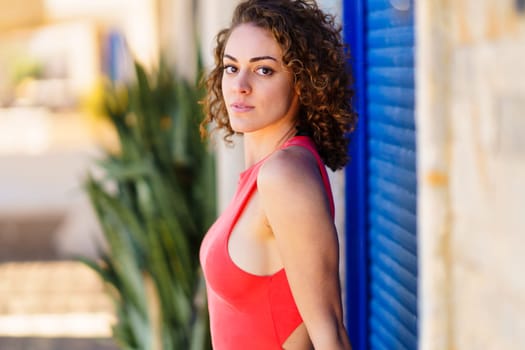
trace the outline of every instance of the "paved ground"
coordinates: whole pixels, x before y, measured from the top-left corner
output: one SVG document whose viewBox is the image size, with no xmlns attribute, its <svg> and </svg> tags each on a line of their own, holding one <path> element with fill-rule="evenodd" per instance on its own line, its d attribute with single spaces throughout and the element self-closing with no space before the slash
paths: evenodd
<svg viewBox="0 0 525 350">
<path fill-rule="evenodd" d="M 110 327 L 114 319 L 111 302 L 107 296 L 99 279 L 92 271 L 80 263 L 71 261 L 0 263 L 0 350 L 17 350 L 21 349 L 42 350 L 116 350 L 116 346 L 109 340 L 111 332 Z"/>
<path fill-rule="evenodd" d="M 0 337 L 0 350 L 116 350 L 117 348 L 112 342 L 111 340 L 105 339 L 85 339 L 63 338 L 12 338 Z"/>
</svg>

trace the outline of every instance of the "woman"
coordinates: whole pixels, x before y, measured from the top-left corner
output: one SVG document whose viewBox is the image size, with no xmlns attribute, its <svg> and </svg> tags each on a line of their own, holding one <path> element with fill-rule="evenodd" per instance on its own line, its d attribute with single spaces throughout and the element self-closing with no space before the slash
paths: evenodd
<svg viewBox="0 0 525 350">
<path fill-rule="evenodd" d="M 201 262 L 206 279 L 213 346 L 215 350 L 328 349 L 351 349 L 343 321 L 338 268 L 339 262 L 337 235 L 333 220 L 334 212 L 332 196 L 324 164 L 335 170 L 343 167 L 347 161 L 347 133 L 353 129 L 356 118 L 350 107 L 351 93 L 339 28 L 335 27 L 333 17 L 323 13 L 312 0 L 248 0 L 239 4 L 234 13 L 231 26 L 218 34 L 215 55 L 216 65 L 207 78 L 208 93 L 204 102 L 206 114 L 202 130 L 210 123 L 226 131 L 226 140 L 235 133 L 243 135 L 246 169 L 240 174 L 238 188 L 230 205 L 208 232 L 201 246 Z"/>
</svg>

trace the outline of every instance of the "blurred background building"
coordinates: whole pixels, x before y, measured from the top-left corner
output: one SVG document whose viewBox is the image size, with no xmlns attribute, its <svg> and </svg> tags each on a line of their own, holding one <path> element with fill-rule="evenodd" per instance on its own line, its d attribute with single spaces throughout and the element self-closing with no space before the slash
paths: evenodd
<svg viewBox="0 0 525 350">
<path fill-rule="evenodd" d="M 96 98 L 101 92 L 100 81 L 103 76 L 124 80 L 131 69 L 128 50 L 141 61 L 151 65 L 159 56 L 159 3 L 152 1 L 30 1 L 13 2 L 0 1 L 0 349 L 115 349 L 114 344 L 109 340 L 114 319 L 112 305 L 96 275 L 82 265 L 70 260 L 77 255 L 95 257 L 102 237 L 95 217 L 82 187 L 85 175 L 92 169 L 101 147 L 111 147 L 114 143 L 114 136 L 96 112 Z"/>
<path fill-rule="evenodd" d="M 318 2 L 343 22 L 345 37 L 350 46 L 357 93 L 355 103 L 360 115 L 360 126 L 353 139 L 352 164 L 344 171 L 332 175 L 337 204 L 337 221 L 342 243 L 342 265 L 348 326 L 356 349 L 525 349 L 525 278 L 520 271 L 525 262 L 521 249 L 525 244 L 525 6 L 524 0 L 458 0 L 454 2 L 405 0 L 327 0 Z M 215 32 L 227 24 L 237 0 L 92 0 L 0 0 L 0 349 L 110 349 L 112 309 L 95 274 L 69 259 L 74 255 L 95 256 L 102 236 L 82 187 L 83 176 L 93 167 L 101 147 L 114 147 L 115 137 L 95 111 L 102 75 L 121 81 L 129 78 L 132 56 L 147 66 L 155 65 L 162 52 L 186 78 L 195 78 L 199 49 L 206 67 L 211 64 Z M 231 196 L 242 164 L 242 149 L 217 145 L 219 206 L 223 208 Z"/>
</svg>

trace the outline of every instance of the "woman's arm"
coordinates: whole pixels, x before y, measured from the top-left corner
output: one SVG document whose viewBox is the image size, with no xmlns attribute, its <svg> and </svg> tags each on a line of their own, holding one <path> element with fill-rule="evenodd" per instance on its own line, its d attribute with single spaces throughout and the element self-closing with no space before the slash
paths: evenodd
<svg viewBox="0 0 525 350">
<path fill-rule="evenodd" d="M 260 170 L 258 180 L 258 190 L 267 219 L 273 231 L 293 295 L 312 342 L 316 350 L 348 350 L 352 348 L 343 325 L 343 319 L 339 277 L 339 250 L 336 230 L 330 212 L 328 199 L 315 158 L 308 150 L 300 147 L 291 147 L 280 151 L 267 160 Z"/>
</svg>

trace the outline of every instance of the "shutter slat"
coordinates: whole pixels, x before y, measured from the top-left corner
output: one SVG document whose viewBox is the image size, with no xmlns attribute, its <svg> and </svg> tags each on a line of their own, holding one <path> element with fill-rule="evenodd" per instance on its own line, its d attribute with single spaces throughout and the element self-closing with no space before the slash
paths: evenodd
<svg viewBox="0 0 525 350">
<path fill-rule="evenodd" d="M 373 193 L 377 193 L 383 197 L 387 200 L 391 202 L 396 203 L 404 210 L 414 213 L 416 209 L 416 197 L 414 193 L 411 193 L 403 187 L 394 182 L 389 181 L 380 177 L 372 176 L 369 181 L 370 189 Z"/>
<path fill-rule="evenodd" d="M 393 298 L 389 290 L 382 289 L 380 285 L 376 284 L 371 284 L 371 292 L 372 300 L 376 300 L 376 302 L 384 308 L 391 314 L 395 316 L 399 323 L 403 325 L 407 332 L 411 333 L 412 336 L 416 336 L 418 327 L 417 322 L 417 318 L 412 311 L 408 309 L 401 303 L 397 299 Z"/>
<path fill-rule="evenodd" d="M 368 144 L 371 153 L 374 154 L 374 157 L 382 161 L 394 163 L 397 163 L 404 168 L 414 172 L 416 171 L 415 166 L 416 156 L 414 150 L 410 148 L 398 146 L 381 141 L 377 140 L 370 140 Z M 403 190 L 408 191 L 408 188 Z"/>
<path fill-rule="evenodd" d="M 401 323 L 398 320 L 394 315 L 390 313 L 388 308 L 392 306 L 388 304 L 382 304 L 377 300 L 373 299 L 371 303 L 371 310 L 378 315 L 379 319 L 380 317 L 386 330 L 391 334 L 395 334 L 397 339 L 402 343 L 404 348 L 410 347 L 414 347 L 416 344 L 416 337 Z"/>
<path fill-rule="evenodd" d="M 371 344 L 371 346 L 373 349 L 382 350 L 392 350 L 386 347 L 386 346 L 381 340 L 375 333 L 372 333 L 370 340 Z"/>
<path fill-rule="evenodd" d="M 414 149 L 415 145 L 415 131 L 407 128 L 403 128 L 371 119 L 369 122 L 369 131 L 371 139 L 377 139 L 382 141 L 388 143 L 402 147 L 410 148 Z"/>
<path fill-rule="evenodd" d="M 400 245 L 388 238 L 388 232 L 381 231 L 374 226 L 371 230 L 373 231 L 371 235 L 371 244 L 380 252 L 384 254 L 391 255 L 395 256 L 395 263 L 405 271 L 410 274 L 410 278 L 413 278 L 417 273 L 415 267 L 417 263 L 417 257 L 413 254 Z"/>
<path fill-rule="evenodd" d="M 402 11 L 392 8 L 376 11 L 370 13 L 367 18 L 367 24 L 369 28 L 379 28 L 401 27 L 405 26 L 410 27 L 413 25 L 413 12 L 410 10 L 406 11 Z"/>
<path fill-rule="evenodd" d="M 409 169 L 403 168 L 402 165 L 386 162 L 379 159 L 371 158 L 368 165 L 369 166 L 370 176 L 376 176 L 384 178 L 388 178 L 392 180 L 390 181 L 396 182 L 401 186 L 405 187 L 409 189 L 415 189 L 417 179 L 415 177 L 415 173 Z"/>
<path fill-rule="evenodd" d="M 402 48 L 393 47 L 395 48 L 390 48 L 370 49 L 368 57 L 367 62 L 370 66 L 389 67 L 410 67 L 414 65 L 414 56 L 411 48 L 407 48 L 401 47 Z"/>
<path fill-rule="evenodd" d="M 377 48 L 394 47 L 401 47 L 412 46 L 414 39 L 414 35 L 413 31 L 411 27 L 400 27 L 396 28 L 391 28 L 374 30 L 370 30 L 368 35 L 367 42 L 368 47 L 373 49 Z"/>
<path fill-rule="evenodd" d="M 395 278 L 381 269 L 378 265 L 374 265 L 371 269 L 371 276 L 372 280 L 371 284 L 377 283 L 382 289 L 388 290 L 392 297 L 396 299 L 401 303 L 409 310 L 415 314 L 417 310 L 417 299 L 415 294 L 400 283 L 400 281 L 395 279 Z"/>
<path fill-rule="evenodd" d="M 367 8 L 369 12 L 374 12 L 388 9 L 392 7 L 390 1 L 391 0 L 368 0 L 367 3 Z"/>
<path fill-rule="evenodd" d="M 409 231 L 414 232 L 414 230 L 417 226 L 417 219 L 415 215 L 411 212 L 382 197 L 381 194 L 373 194 L 370 199 L 370 204 L 376 207 L 371 210 L 383 216 L 392 222 L 396 224 Z"/>
<path fill-rule="evenodd" d="M 382 105 L 375 103 L 370 103 L 368 106 L 369 114 L 370 119 L 381 119 L 385 123 L 389 123 L 395 125 L 399 127 L 412 128 L 413 130 L 414 126 L 413 110 L 396 106 Z"/>
<path fill-rule="evenodd" d="M 378 230 L 384 231 L 389 233 L 389 237 L 394 241 L 401 245 L 411 253 L 415 255 L 417 254 L 417 247 L 416 238 L 414 234 L 398 225 L 376 211 L 371 209 L 369 216 L 369 221 L 374 223 Z"/>
<path fill-rule="evenodd" d="M 410 291 L 416 291 L 417 287 L 417 271 L 406 264 L 412 259 L 405 254 L 409 254 L 408 251 L 397 245 L 388 244 L 385 240 L 372 234 L 370 237 L 371 241 L 370 243 L 371 247 L 371 256 L 377 259 L 377 264 L 382 270 L 387 271 L 400 280 L 399 283 Z M 376 230 L 372 229 L 376 235 L 377 234 Z"/>
<path fill-rule="evenodd" d="M 414 80 L 413 69 L 410 67 L 391 67 L 387 68 L 381 67 L 370 67 L 367 72 L 367 80 L 369 84 L 373 85 L 396 86 L 414 89 Z"/>
<path fill-rule="evenodd" d="M 375 316 L 372 316 L 370 321 L 371 327 L 371 331 L 375 333 L 375 334 L 381 341 L 381 343 L 384 343 L 386 348 L 390 350 L 396 350 L 407 349 L 398 339 L 397 334 L 393 334 L 387 330 L 384 324 L 384 320 L 372 313 Z"/>
<path fill-rule="evenodd" d="M 404 87 L 394 86 L 376 85 L 370 84 L 368 91 L 368 98 L 376 102 L 381 101 L 382 104 L 400 106 L 398 107 L 411 108 L 414 104 L 414 93 L 413 89 Z"/>
</svg>

